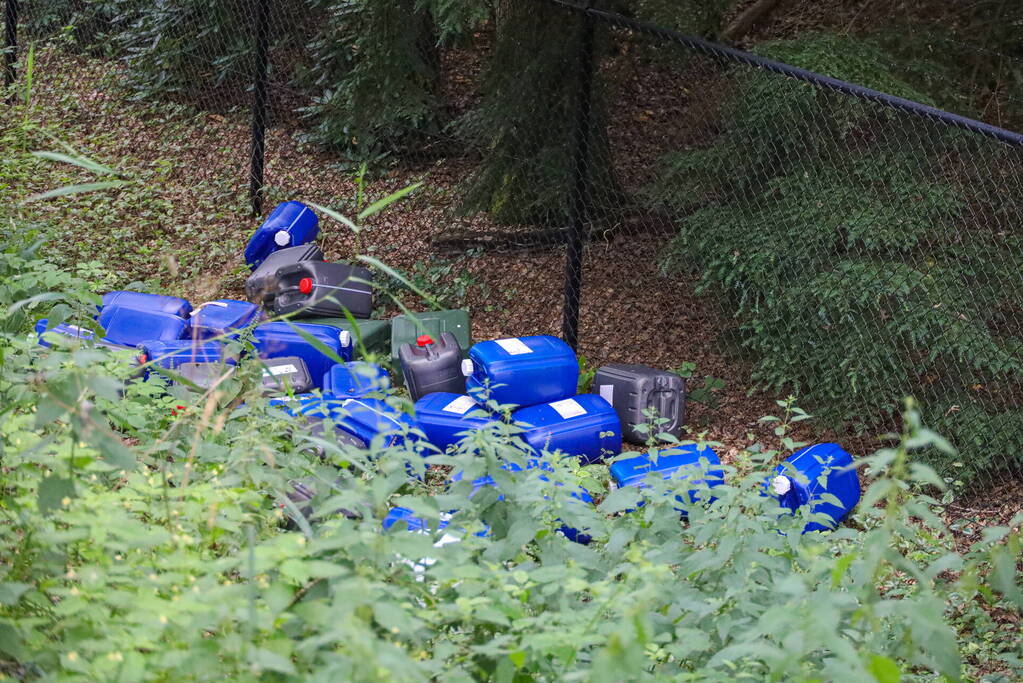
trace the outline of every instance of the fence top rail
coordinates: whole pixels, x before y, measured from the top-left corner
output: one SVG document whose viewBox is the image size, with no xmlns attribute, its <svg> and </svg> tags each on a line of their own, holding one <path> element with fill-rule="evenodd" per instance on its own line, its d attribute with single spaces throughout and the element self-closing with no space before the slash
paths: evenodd
<svg viewBox="0 0 1023 683">
<path fill-rule="evenodd" d="M 728 61 L 736 62 L 762 69 L 848 95 L 855 98 L 872 101 L 889 108 L 970 131 L 1014 147 L 1023 148 L 1023 134 L 1014 132 L 917 102 L 821 74 L 741 50 L 621 15 L 617 13 L 598 9 L 592 6 L 592 0 L 538 0 L 548 4 L 560 6 L 598 21 L 670 42 Z"/>
</svg>

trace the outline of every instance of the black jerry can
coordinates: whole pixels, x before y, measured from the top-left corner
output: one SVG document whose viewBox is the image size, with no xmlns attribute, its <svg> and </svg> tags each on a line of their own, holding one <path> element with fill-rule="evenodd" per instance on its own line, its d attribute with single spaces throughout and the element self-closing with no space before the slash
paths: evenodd
<svg viewBox="0 0 1023 683">
<path fill-rule="evenodd" d="M 445 392 L 464 394 L 466 389 L 465 378 L 462 372 L 462 353 L 457 338 L 451 332 L 443 332 L 436 341 L 428 335 L 421 335 L 414 345 L 406 343 L 399 346 L 399 361 L 406 386 L 413 402 L 430 393 Z"/>
<path fill-rule="evenodd" d="M 686 396 L 684 379 L 673 373 L 635 364 L 609 364 L 599 368 L 593 378 L 591 392 L 598 394 L 613 406 L 621 421 L 623 439 L 631 443 L 644 444 L 650 436 L 659 433 L 668 433 L 680 438 L 684 422 Z M 668 420 L 659 426 L 652 424 L 647 432 L 636 427 L 651 422 L 644 411 L 652 408 L 657 417 Z"/>
<path fill-rule="evenodd" d="M 276 275 L 277 287 L 273 301 L 273 312 L 279 315 L 294 314 L 301 317 L 341 317 L 346 309 L 354 318 L 370 318 L 373 310 L 372 274 L 369 269 L 344 263 L 330 263 L 314 261 L 305 261 L 280 268 Z"/>
<path fill-rule="evenodd" d="M 323 253 L 314 243 L 279 250 L 272 253 L 260 264 L 246 280 L 245 289 L 246 298 L 251 302 L 267 308 L 271 307 L 275 294 L 278 288 L 277 275 L 279 270 L 283 267 L 306 261 L 323 262 Z"/>
</svg>

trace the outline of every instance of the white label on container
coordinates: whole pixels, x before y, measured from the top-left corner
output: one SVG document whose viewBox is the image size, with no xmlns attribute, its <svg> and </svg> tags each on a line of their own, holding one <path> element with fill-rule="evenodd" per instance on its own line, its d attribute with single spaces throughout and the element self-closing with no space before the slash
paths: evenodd
<svg viewBox="0 0 1023 683">
<path fill-rule="evenodd" d="M 533 352 L 524 342 L 522 342 L 519 338 L 498 339 L 495 342 L 511 355 L 519 355 Z"/>
<path fill-rule="evenodd" d="M 600 397 L 604 399 L 607 403 L 613 405 L 614 385 L 608 384 L 599 385 L 599 393 Z"/>
<path fill-rule="evenodd" d="M 463 415 L 476 405 L 476 403 L 472 397 L 463 395 L 449 402 L 442 410 L 444 411 Z"/>
<path fill-rule="evenodd" d="M 283 374 L 293 374 L 298 372 L 297 367 L 291 364 L 271 367 L 263 370 L 263 376 L 268 376 L 270 375 L 275 376 Z"/>
<path fill-rule="evenodd" d="M 586 410 L 577 402 L 573 399 L 565 399 L 559 401 L 553 402 L 549 404 L 563 419 L 567 419 L 586 414 Z"/>
</svg>

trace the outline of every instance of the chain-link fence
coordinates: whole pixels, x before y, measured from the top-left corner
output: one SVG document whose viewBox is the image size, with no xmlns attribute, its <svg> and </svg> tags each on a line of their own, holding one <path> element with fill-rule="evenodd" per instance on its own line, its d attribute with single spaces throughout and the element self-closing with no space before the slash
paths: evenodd
<svg viewBox="0 0 1023 683">
<path fill-rule="evenodd" d="M 272 0 L 72 3 L 53 0 L 21 5 L 19 67 L 24 77 L 27 46 L 34 46 L 34 82 L 40 98 L 82 138 L 109 136 L 106 153 L 138 158 L 144 144 L 172 162 L 166 177 L 186 203 L 173 219 L 184 225 L 207 221 L 234 248 L 251 228 L 249 202 L 309 199 L 353 216 L 375 199 L 422 179 L 425 186 L 399 207 L 372 219 L 357 236 L 339 226 L 324 231 L 325 251 L 333 259 L 368 253 L 402 270 L 450 306 L 469 306 L 477 338 L 551 332 L 575 341 L 588 362 L 629 361 L 676 369 L 691 377 L 692 426 L 724 442 L 740 441 L 790 391 L 843 441 L 893 429 L 902 397 L 915 395 L 931 424 L 961 449 L 958 458 L 934 458 L 944 476 L 976 482 L 1023 472 L 1016 445 L 1023 441 L 1023 137 L 934 109 L 914 78 L 878 68 L 885 60 L 868 42 L 825 35 L 770 45 L 765 57 L 725 48 L 606 11 L 547 0 L 497 4 L 495 11 L 448 3 L 313 0 L 289 5 Z M 241 274 L 212 262 L 206 264 L 222 294 L 240 291 Z M 827 63 L 845 82 L 789 66 L 808 61 Z M 849 84 L 866 79 L 888 95 Z"/>
</svg>

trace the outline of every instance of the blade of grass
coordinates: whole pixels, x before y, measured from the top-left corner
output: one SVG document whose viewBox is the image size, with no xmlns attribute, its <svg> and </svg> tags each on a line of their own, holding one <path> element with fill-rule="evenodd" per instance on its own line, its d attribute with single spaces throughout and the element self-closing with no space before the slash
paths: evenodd
<svg viewBox="0 0 1023 683">
<path fill-rule="evenodd" d="M 371 216 L 381 211 L 395 202 L 401 199 L 420 187 L 423 183 L 417 182 L 375 201 L 360 212 L 357 217 L 357 220 L 362 221 Z"/>
<path fill-rule="evenodd" d="M 99 175 L 117 175 L 116 171 L 95 161 L 83 156 L 49 151 L 32 151 L 32 156 L 49 160 L 61 163 L 65 163 L 77 166 Z"/>
<path fill-rule="evenodd" d="M 352 230 L 355 234 L 359 234 L 360 228 L 352 221 L 340 213 L 329 208 L 315 203 L 309 202 L 309 206 L 322 213 Z"/>
<path fill-rule="evenodd" d="M 25 204 L 51 199 L 62 196 L 92 192 L 120 187 L 126 185 L 127 181 L 104 181 L 72 185 L 59 188 L 30 196 L 21 203 Z"/>
<path fill-rule="evenodd" d="M 375 258 L 359 254 L 358 259 L 381 271 L 402 284 L 412 291 L 437 310 L 442 310 L 443 306 L 434 297 L 415 285 L 404 276 Z"/>
</svg>

